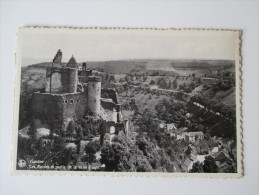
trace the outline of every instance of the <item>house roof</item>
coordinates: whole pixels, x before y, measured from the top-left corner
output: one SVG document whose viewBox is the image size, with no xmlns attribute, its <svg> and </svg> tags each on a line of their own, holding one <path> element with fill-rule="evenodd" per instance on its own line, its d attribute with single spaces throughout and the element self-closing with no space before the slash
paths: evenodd
<svg viewBox="0 0 259 195">
<path fill-rule="evenodd" d="M 206 143 L 210 149 L 211 149 L 218 146 L 218 144 L 211 140 L 206 140 Z"/>
<path fill-rule="evenodd" d="M 189 132 L 189 136 L 203 136 L 205 134 L 201 131 L 197 131 L 199 132 Z"/>
<path fill-rule="evenodd" d="M 200 141 L 196 144 L 196 147 L 201 148 L 207 148 L 211 150 L 213 149 L 213 148 L 218 146 L 219 145 L 211 140 L 202 140 Z"/>
<path fill-rule="evenodd" d="M 231 163 L 232 161 L 221 151 L 216 153 L 213 155 L 213 156 L 216 162 L 217 161 L 218 161 L 222 163 L 222 162 L 225 163 L 223 162 L 227 163 Z"/>
<path fill-rule="evenodd" d="M 183 163 L 184 165 L 188 166 L 193 162 L 187 157 Z"/>
<path fill-rule="evenodd" d="M 209 149 L 208 145 L 207 145 L 206 141 L 202 140 L 195 146 L 198 148 L 204 148 Z"/>
<path fill-rule="evenodd" d="M 188 128 L 186 127 L 181 127 L 181 129 L 180 127 L 178 131 L 183 131 L 181 132 L 188 130 Z"/>
<path fill-rule="evenodd" d="M 189 166 L 192 162 L 192 160 L 191 160 L 187 157 L 184 162 L 183 162 L 181 166 L 184 171 L 188 171 L 188 168 Z"/>
<path fill-rule="evenodd" d="M 177 129 L 175 125 L 172 123 L 170 124 L 166 124 L 167 129 Z"/>
</svg>

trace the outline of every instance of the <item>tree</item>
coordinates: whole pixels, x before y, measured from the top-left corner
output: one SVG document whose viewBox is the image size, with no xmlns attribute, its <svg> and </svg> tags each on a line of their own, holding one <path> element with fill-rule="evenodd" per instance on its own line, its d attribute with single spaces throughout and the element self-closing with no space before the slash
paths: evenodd
<svg viewBox="0 0 259 195">
<path fill-rule="evenodd" d="M 101 150 L 101 163 L 106 165 L 105 166 L 106 171 L 112 171 L 116 169 L 116 165 L 114 157 L 114 152 L 111 146 L 112 145 L 106 144 L 104 144 Z"/>
<path fill-rule="evenodd" d="M 107 83 L 110 79 L 110 75 L 108 71 L 105 73 L 105 80 Z"/>
<path fill-rule="evenodd" d="M 92 163 L 95 159 L 95 154 L 97 151 L 97 150 L 94 144 L 90 144 L 92 143 L 90 142 L 86 145 L 85 149 L 86 155 L 82 157 L 82 160 L 88 162 L 88 163 Z"/>
<path fill-rule="evenodd" d="M 119 81 L 120 82 L 124 82 L 126 80 L 124 78 L 120 78 Z"/>
<path fill-rule="evenodd" d="M 203 171 L 203 165 L 199 162 L 195 162 L 193 165 L 191 170 L 189 171 L 192 173 L 202 173 Z"/>
<path fill-rule="evenodd" d="M 130 76 L 126 75 L 124 79 L 127 83 L 131 81 L 131 80 Z"/>
<path fill-rule="evenodd" d="M 154 80 L 151 80 L 150 83 L 150 85 L 155 85 L 156 84 Z"/>
<path fill-rule="evenodd" d="M 73 121 L 70 121 L 67 128 L 67 133 L 70 137 L 74 137 L 75 133 L 75 125 Z"/>
<path fill-rule="evenodd" d="M 124 84 L 123 86 L 125 92 L 126 90 L 126 96 L 128 96 L 129 85 L 127 84 Z"/>
<path fill-rule="evenodd" d="M 172 83 L 174 89 L 176 89 L 178 85 L 177 80 L 175 78 Z"/>
<path fill-rule="evenodd" d="M 142 151 L 134 144 L 130 141 L 128 137 L 123 134 L 114 137 L 111 145 L 105 143 L 102 148 L 101 151 L 101 163 L 105 164 L 106 170 L 107 171 L 142 171 L 140 172 L 152 171 L 152 167 L 148 161 L 146 156 L 144 156 Z"/>
<path fill-rule="evenodd" d="M 106 122 L 102 121 L 99 126 L 98 133 L 99 131 L 100 137 L 100 144 L 103 145 L 104 140 L 104 136 L 106 132 L 106 128 L 105 123 Z"/>
<path fill-rule="evenodd" d="M 206 156 L 205 159 L 203 166 L 203 171 L 206 173 L 217 173 L 218 171 L 218 166 L 216 164 L 214 159 L 212 159 L 214 158 L 210 156 Z"/>
<path fill-rule="evenodd" d="M 83 129 L 81 125 L 78 125 L 76 129 L 76 136 L 78 140 L 82 140 L 84 136 L 83 135 Z"/>
<path fill-rule="evenodd" d="M 115 82 L 116 80 L 115 81 L 115 76 L 113 75 L 111 75 L 109 79 L 110 82 Z"/>
<path fill-rule="evenodd" d="M 195 89 L 195 86 L 194 82 L 191 82 L 189 87 L 191 91 Z"/>
<path fill-rule="evenodd" d="M 81 140 L 82 140 L 84 136 L 83 135 L 83 129 L 81 125 L 78 125 L 76 129 L 76 133 L 77 143 L 77 153 L 79 154 L 81 146 Z"/>
</svg>

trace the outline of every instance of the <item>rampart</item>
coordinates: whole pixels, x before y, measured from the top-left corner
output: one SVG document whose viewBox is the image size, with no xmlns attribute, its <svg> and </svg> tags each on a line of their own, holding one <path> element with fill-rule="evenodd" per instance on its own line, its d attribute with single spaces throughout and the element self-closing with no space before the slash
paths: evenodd
<svg viewBox="0 0 259 195">
<path fill-rule="evenodd" d="M 117 93 L 115 89 L 107 88 L 102 88 L 101 92 L 102 96 L 102 98 L 108 98 L 112 99 L 115 104 L 119 104 L 118 103 Z"/>
<path fill-rule="evenodd" d="M 57 134 L 63 135 L 65 133 L 67 126 L 70 121 L 75 121 L 78 119 L 83 118 L 87 110 L 87 93 L 80 93 L 60 94 L 38 93 L 33 93 L 32 100 L 33 122 L 35 128 L 39 128 L 43 127 L 51 130 Z"/>
<path fill-rule="evenodd" d="M 104 109 L 107 109 L 113 111 L 114 108 L 116 111 L 116 112 L 120 112 L 121 110 L 121 105 L 119 104 L 114 103 L 113 101 L 108 101 L 111 99 L 107 99 L 103 98 L 101 100 L 101 104 Z"/>
</svg>

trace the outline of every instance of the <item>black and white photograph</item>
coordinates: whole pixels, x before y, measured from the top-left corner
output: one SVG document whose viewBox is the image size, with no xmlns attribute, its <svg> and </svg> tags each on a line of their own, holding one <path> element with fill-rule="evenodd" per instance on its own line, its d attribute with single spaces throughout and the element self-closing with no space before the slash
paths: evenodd
<svg viewBox="0 0 259 195">
<path fill-rule="evenodd" d="M 17 124 L 14 129 L 16 144 L 14 169 L 24 173 L 42 171 L 93 173 L 125 172 L 164 174 L 188 174 L 188 175 L 237 177 L 241 174 L 240 117 L 240 101 L 239 76 L 241 31 L 185 30 L 154 30 L 98 29 L 34 28 L 19 28 L 17 51 L 17 75 L 16 104 Z"/>
</svg>

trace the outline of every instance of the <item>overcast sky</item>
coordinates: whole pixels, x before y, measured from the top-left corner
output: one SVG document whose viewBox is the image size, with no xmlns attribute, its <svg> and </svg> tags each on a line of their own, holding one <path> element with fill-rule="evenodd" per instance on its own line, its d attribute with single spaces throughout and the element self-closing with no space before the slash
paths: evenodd
<svg viewBox="0 0 259 195">
<path fill-rule="evenodd" d="M 18 52 L 22 65 L 28 65 L 41 62 L 51 62 L 59 48 L 63 53 L 63 62 L 67 62 L 73 54 L 78 62 L 86 61 L 136 59 L 219 59 L 234 60 L 237 53 L 236 47 L 238 43 L 237 41 L 238 33 L 229 31 L 184 31 L 180 30 L 174 31 L 166 30 L 162 31 L 148 30 L 80 30 L 70 29 L 66 30 L 62 29 L 48 29 L 46 28 L 36 29 L 27 28 L 20 30 L 20 36 Z"/>
</svg>

